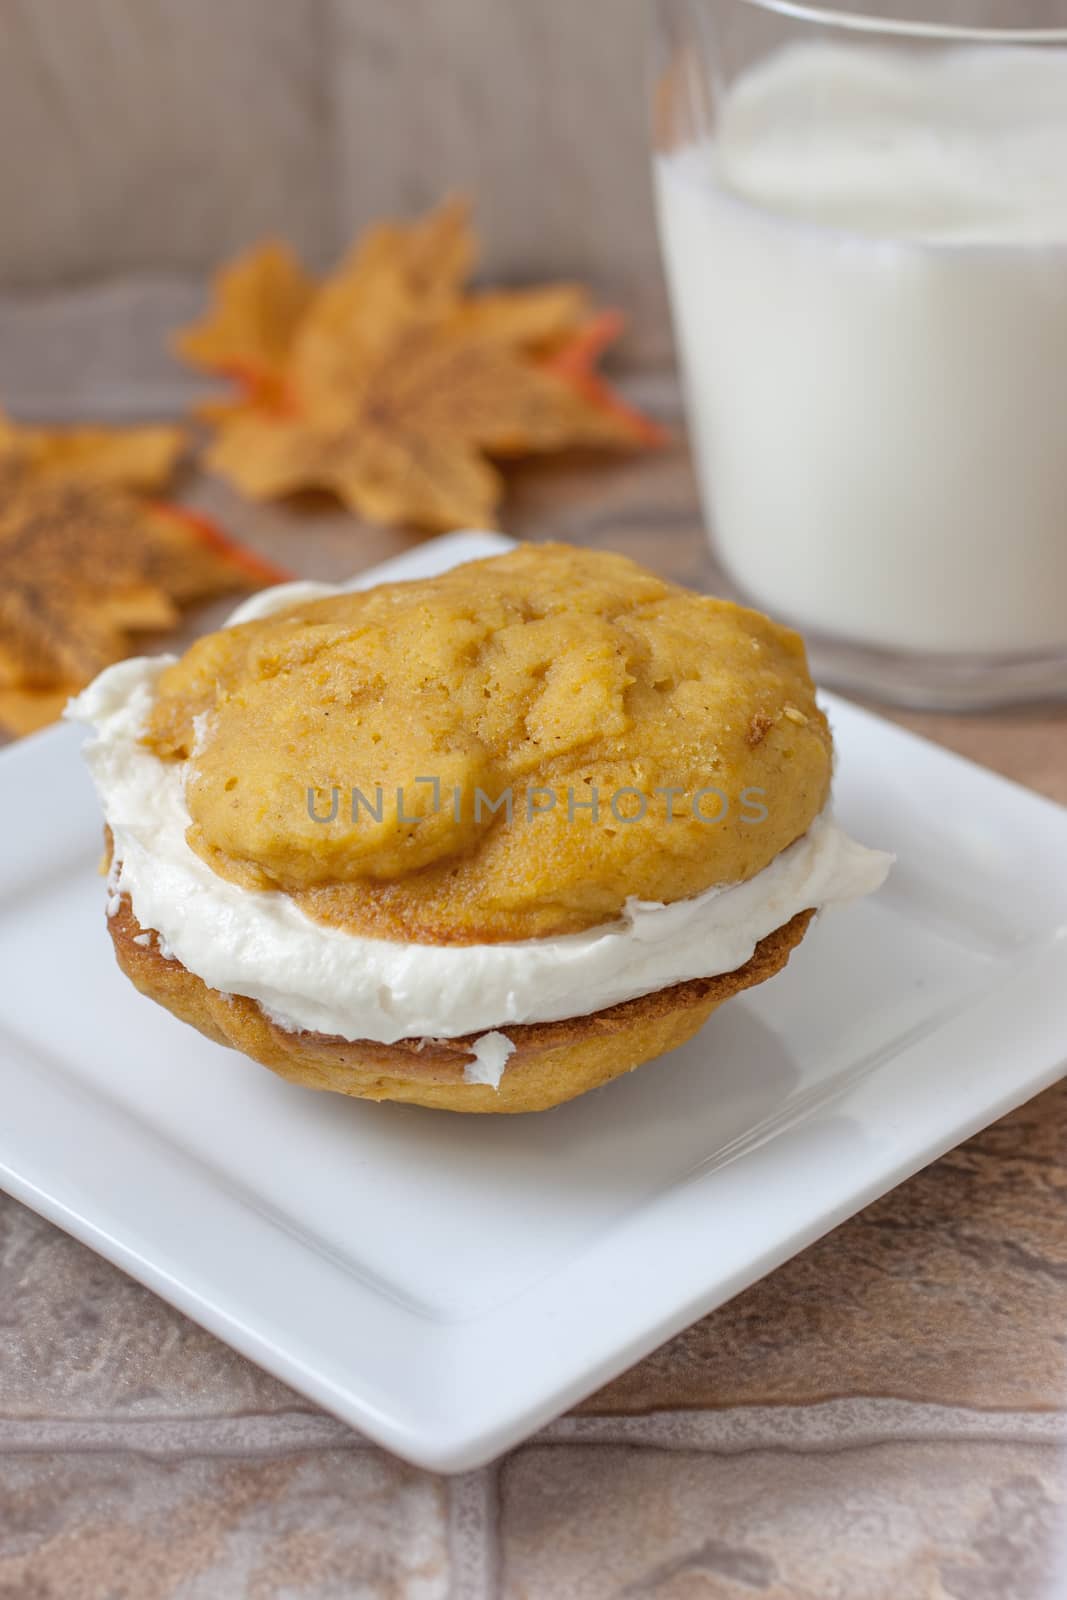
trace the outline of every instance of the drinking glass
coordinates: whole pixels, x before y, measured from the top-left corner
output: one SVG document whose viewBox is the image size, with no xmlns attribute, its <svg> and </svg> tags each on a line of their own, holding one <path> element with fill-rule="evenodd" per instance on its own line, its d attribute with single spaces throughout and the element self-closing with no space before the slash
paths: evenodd
<svg viewBox="0 0 1067 1600">
<path fill-rule="evenodd" d="M 800 628 L 822 681 L 906 705 L 964 709 L 1067 696 L 1067 0 L 857 0 L 834 9 L 784 0 L 659 0 L 655 10 L 652 121 L 658 215 L 705 519 L 724 590 Z"/>
</svg>

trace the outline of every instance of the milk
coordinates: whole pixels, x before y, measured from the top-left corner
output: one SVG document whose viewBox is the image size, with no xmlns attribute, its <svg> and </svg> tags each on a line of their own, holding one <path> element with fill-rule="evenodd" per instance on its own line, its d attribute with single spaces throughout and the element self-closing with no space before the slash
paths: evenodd
<svg viewBox="0 0 1067 1600">
<path fill-rule="evenodd" d="M 869 644 L 930 652 L 1030 653 L 1067 646 L 1067 50 L 983 46 L 923 56 L 823 43 L 786 49 L 736 81 L 720 109 L 715 139 L 657 158 L 657 193 L 695 452 L 719 556 L 747 597 L 808 629 Z"/>
</svg>

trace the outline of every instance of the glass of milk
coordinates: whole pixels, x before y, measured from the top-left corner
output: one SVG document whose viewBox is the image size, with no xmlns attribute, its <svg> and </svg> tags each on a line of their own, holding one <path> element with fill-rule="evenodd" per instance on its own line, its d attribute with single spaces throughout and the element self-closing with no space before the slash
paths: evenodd
<svg viewBox="0 0 1067 1600">
<path fill-rule="evenodd" d="M 904 704 L 967 708 L 1067 695 L 1067 0 L 856 0 L 832 10 L 788 0 L 659 0 L 652 104 L 658 209 L 696 463 L 713 548 L 728 591 L 802 629 L 822 680 Z"/>
</svg>

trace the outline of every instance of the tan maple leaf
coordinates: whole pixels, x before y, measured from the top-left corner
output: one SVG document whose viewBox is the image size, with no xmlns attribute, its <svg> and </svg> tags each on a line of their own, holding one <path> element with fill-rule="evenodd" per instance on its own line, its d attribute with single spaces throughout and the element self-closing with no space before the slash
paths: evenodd
<svg viewBox="0 0 1067 1600">
<path fill-rule="evenodd" d="M 0 473 L 16 468 L 27 477 L 42 479 L 74 475 L 84 482 L 107 484 L 145 492 L 159 491 L 171 480 L 174 469 L 187 444 L 184 430 L 172 426 L 43 428 L 19 425 L 0 413 Z"/>
<path fill-rule="evenodd" d="M 283 406 L 286 368 L 295 331 L 315 294 L 315 286 L 287 244 L 267 241 L 215 274 L 212 311 L 199 323 L 174 335 L 174 350 L 191 364 L 234 381 L 241 394 L 235 401 L 209 402 L 200 408 L 205 417 L 222 416 L 250 400 L 267 408 Z"/>
<path fill-rule="evenodd" d="M 163 486 L 184 442 L 178 429 L 22 429 L 0 418 L 0 724 L 19 735 L 54 719 L 67 698 L 101 669 L 130 651 L 130 634 L 167 629 L 178 619 L 178 605 L 189 600 L 277 581 L 286 574 L 225 538 L 213 525 L 179 507 L 149 498 L 140 490 Z"/>
<path fill-rule="evenodd" d="M 493 522 L 504 485 L 495 459 L 583 446 L 630 447 L 661 442 L 662 430 L 623 403 L 595 371 L 595 360 L 622 324 L 615 314 L 594 314 L 584 290 L 570 283 L 470 295 L 464 288 L 477 252 L 466 204 L 453 200 L 414 224 L 383 223 L 371 228 L 290 326 L 283 376 L 272 404 L 246 385 L 242 401 L 219 420 L 207 462 L 249 496 L 266 499 L 310 487 L 331 490 L 363 516 L 386 523 L 410 522 L 435 529 Z"/>
</svg>

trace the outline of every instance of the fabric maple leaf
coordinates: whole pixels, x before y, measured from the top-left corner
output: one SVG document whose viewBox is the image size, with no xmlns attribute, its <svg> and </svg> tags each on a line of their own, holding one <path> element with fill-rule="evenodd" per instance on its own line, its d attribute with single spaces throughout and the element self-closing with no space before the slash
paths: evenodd
<svg viewBox="0 0 1067 1600">
<path fill-rule="evenodd" d="M 596 359 L 622 325 L 615 313 L 594 314 L 583 289 L 567 284 L 476 294 L 464 292 L 477 252 L 466 205 L 453 200 L 414 224 L 383 223 L 371 229 L 288 326 L 285 354 L 269 387 L 257 376 L 242 380 L 239 401 L 216 418 L 218 429 L 207 462 L 252 498 L 272 498 L 306 488 L 328 489 L 370 520 L 441 528 L 492 523 L 504 488 L 496 459 L 584 446 L 617 448 L 659 443 L 663 431 L 624 403 L 595 370 Z M 181 336 L 179 348 L 211 368 L 210 352 L 237 328 L 240 320 L 220 295 L 206 321 Z M 252 339 L 242 351 L 228 345 L 229 359 L 212 367 L 229 375 L 262 371 Z M 240 269 L 252 275 L 254 253 Z"/>
<path fill-rule="evenodd" d="M 178 605 L 190 600 L 277 581 L 287 574 L 231 542 L 203 518 L 144 494 L 166 484 L 185 441 L 175 428 L 26 430 L 0 418 L 0 724 L 19 735 L 55 719 L 68 697 L 104 667 L 128 653 L 131 633 L 166 629 L 178 621 Z"/>
<path fill-rule="evenodd" d="M 248 399 L 269 409 L 284 404 L 286 368 L 295 331 L 315 294 L 315 285 L 286 244 L 268 241 L 216 274 L 213 287 L 214 301 L 212 313 L 200 323 L 175 335 L 175 350 L 191 364 L 232 379 L 240 387 L 241 397 L 233 402 L 210 402 L 200 409 L 206 417 L 222 416 Z"/>
<path fill-rule="evenodd" d="M 187 441 L 183 430 L 172 426 L 147 426 L 122 428 L 80 426 L 55 429 L 22 426 L 0 413 L 0 485 L 17 471 L 21 481 L 75 476 L 82 482 L 104 484 L 145 492 L 159 491 L 169 482 Z"/>
</svg>

